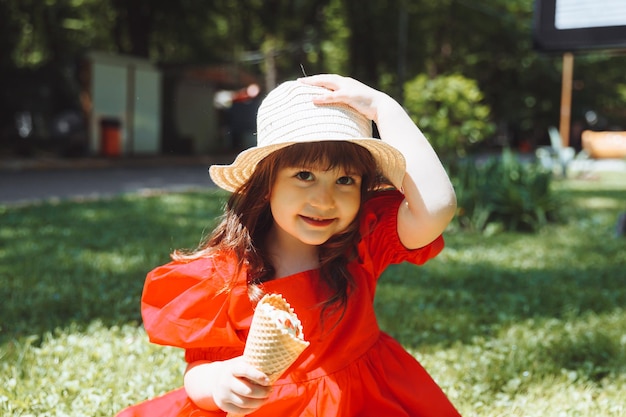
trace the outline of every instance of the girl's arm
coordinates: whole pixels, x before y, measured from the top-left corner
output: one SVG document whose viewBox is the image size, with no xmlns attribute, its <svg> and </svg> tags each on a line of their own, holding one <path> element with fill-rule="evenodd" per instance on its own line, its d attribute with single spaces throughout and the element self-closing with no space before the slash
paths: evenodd
<svg viewBox="0 0 626 417">
<path fill-rule="evenodd" d="M 207 410 L 220 410 L 235 414 L 247 415 L 253 412 L 263 405 L 269 396 L 271 389 L 268 376 L 247 364 L 240 356 L 229 360 L 212 362 L 199 361 L 189 364 L 185 373 L 184 382 L 184 387 L 188 396 L 199 408 Z"/>
<path fill-rule="evenodd" d="M 382 140 L 393 146 L 403 154 L 406 160 L 406 174 L 403 181 L 403 190 L 405 199 L 398 212 L 398 234 L 404 246 L 411 249 L 425 246 L 440 235 L 451 220 L 456 210 L 456 196 L 448 176 L 433 148 L 399 103 L 386 94 L 365 85 L 353 79 L 337 75 L 327 74 L 302 78 L 302 82 L 327 88 L 329 92 L 314 101 L 318 104 L 344 103 L 351 106 L 376 123 Z"/>
</svg>

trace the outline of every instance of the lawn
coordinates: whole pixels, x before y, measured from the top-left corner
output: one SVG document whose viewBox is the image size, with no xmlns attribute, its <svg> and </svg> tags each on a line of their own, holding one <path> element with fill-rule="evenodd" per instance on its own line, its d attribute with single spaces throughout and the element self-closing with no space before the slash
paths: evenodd
<svg viewBox="0 0 626 417">
<path fill-rule="evenodd" d="M 391 268 L 383 275 L 376 300 L 381 325 L 421 361 L 465 416 L 626 416 L 626 237 L 615 237 L 615 226 L 619 212 L 626 211 L 626 180 L 618 174 L 607 174 L 598 179 L 555 182 L 554 190 L 567 196 L 567 223 L 549 225 L 536 234 L 504 233 L 490 235 L 462 232 L 447 233 L 445 252 L 422 268 L 402 264 Z M 131 195 L 99 201 L 56 202 L 19 207 L 0 206 L 0 410 L 2 416 L 111 416 L 121 408 L 179 386 L 184 365 L 181 350 L 150 345 L 140 324 L 139 299 L 146 271 L 167 261 L 171 249 L 196 247 L 203 232 L 213 226 L 226 194 L 216 191 L 139 196 Z"/>
</svg>

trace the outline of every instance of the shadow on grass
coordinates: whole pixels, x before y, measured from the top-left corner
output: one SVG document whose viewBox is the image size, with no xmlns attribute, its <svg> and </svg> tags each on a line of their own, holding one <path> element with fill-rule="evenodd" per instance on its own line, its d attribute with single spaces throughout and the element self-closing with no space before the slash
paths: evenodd
<svg viewBox="0 0 626 417">
<path fill-rule="evenodd" d="M 491 337 L 506 327 L 531 319 L 558 319 L 584 316 L 589 313 L 598 314 L 610 313 L 626 307 L 626 276 L 623 265 L 626 265 L 626 240 L 615 236 L 615 223 L 618 213 L 626 208 L 626 191 L 622 189 L 563 190 L 573 204 L 567 208 L 569 223 L 549 226 L 537 234 L 505 233 L 491 237 L 475 233 L 457 233 L 446 236 L 447 247 L 441 255 L 421 268 L 405 265 L 393 266 L 386 271 L 380 282 L 376 300 L 381 326 L 407 347 L 417 349 L 428 345 L 449 346 L 457 342 L 470 343 L 476 337 Z M 595 184 L 584 184 L 590 188 Z"/>
<path fill-rule="evenodd" d="M 168 261 L 170 252 L 177 248 L 192 248 L 197 245 L 204 230 L 213 225 L 223 206 L 225 193 L 168 194 L 157 197 L 130 196 L 97 202 L 47 204 L 13 209 L 0 208 L 3 227 L 0 233 L 0 311 L 0 342 L 29 335 L 39 335 L 71 324 L 86 325 L 97 318 L 105 324 L 140 323 L 139 300 L 146 272 Z M 626 293 L 623 270 L 624 259 L 622 242 L 614 242 L 599 251 L 603 236 L 594 234 L 539 244 L 545 238 L 541 236 L 502 235 L 492 239 L 462 234 L 448 238 L 449 255 L 443 255 L 422 268 L 406 265 L 392 266 L 382 277 L 376 300 L 381 326 L 410 349 L 426 345 L 449 346 L 457 342 L 470 343 L 474 337 L 492 335 L 504 326 L 536 317 L 559 318 L 567 314 L 602 313 L 626 305 Z M 456 256 L 469 251 L 486 254 L 486 258 Z M 502 261 L 489 258 L 490 253 L 507 253 Z M 603 231 L 591 225 L 597 234 Z"/>
<path fill-rule="evenodd" d="M 522 272 L 513 272 L 486 265 L 473 265 L 460 274 L 451 276 L 441 276 L 437 273 L 421 274 L 413 268 L 402 266 L 395 267 L 387 271 L 379 287 L 376 302 L 381 327 L 399 340 L 404 346 L 415 349 L 428 345 L 449 347 L 458 342 L 470 344 L 475 337 L 492 337 L 505 327 L 531 319 L 557 319 L 593 313 L 600 314 L 611 312 L 626 305 L 626 292 L 623 279 L 616 279 L 621 272 L 619 267 L 599 266 L 582 271 L 570 269 L 565 265 L 548 269 L 533 269 Z M 393 280 L 393 275 L 414 275 L 412 279 Z"/>
<path fill-rule="evenodd" d="M 174 249 L 196 247 L 201 238 L 203 230 L 215 222 L 215 215 L 220 212 L 224 201 L 224 194 L 216 192 L 204 194 L 174 194 L 152 197 L 130 196 L 95 202 L 46 204 L 17 208 L 0 207 L 0 285 L 0 342 L 29 335 L 41 335 L 56 328 L 71 324 L 86 325 L 96 318 L 107 325 L 141 321 L 139 301 L 146 273 L 154 267 L 169 261 L 169 253 Z"/>
</svg>

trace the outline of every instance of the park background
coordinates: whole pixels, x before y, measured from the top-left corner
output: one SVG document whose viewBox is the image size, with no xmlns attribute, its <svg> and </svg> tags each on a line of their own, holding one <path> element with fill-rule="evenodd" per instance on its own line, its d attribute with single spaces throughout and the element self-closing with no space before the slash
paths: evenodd
<svg viewBox="0 0 626 417">
<path fill-rule="evenodd" d="M 227 152 L 250 144 L 255 106 L 264 93 L 280 81 L 308 74 L 334 72 L 351 76 L 385 91 L 407 106 L 424 98 L 437 102 L 435 111 L 454 120 L 434 130 L 445 131 L 471 118 L 479 125 L 467 126 L 459 141 L 497 148 L 508 146 L 528 152 L 549 143 L 548 127 L 560 125 L 563 52 L 536 50 L 534 39 L 535 0 L 364 1 L 312 0 L 286 1 L 224 0 L 207 2 L 147 0 L 1 0 L 0 5 L 0 155 L 94 155 L 106 153 L 101 141 L 101 123 L 112 117 L 122 124 L 122 154 L 135 155 L 160 153 L 175 154 Z M 582 130 L 623 130 L 626 123 L 624 69 L 626 58 L 621 48 L 575 50 L 572 85 L 570 134 L 564 139 L 580 151 Z M 98 109 L 98 92 L 113 95 L 122 84 L 127 86 L 125 102 L 111 108 Z M 151 137 L 144 148 L 133 149 L 131 126 L 143 123 Z M 214 107 L 214 95 L 223 91 L 232 93 L 228 109 Z M 111 74 L 124 68 L 120 76 L 99 82 L 99 67 Z M 246 95 L 246 88 L 253 83 L 261 87 L 259 94 Z M 419 93 L 411 93 L 405 83 L 413 81 Z M 132 110 L 141 111 L 148 104 L 141 121 Z M 469 107 L 454 104 L 468 101 Z M 445 95 L 440 89 L 455 91 Z"/>
<path fill-rule="evenodd" d="M 624 130 L 626 91 L 623 50 L 601 49 L 575 51 L 570 144 L 580 157 L 562 171 L 556 154 L 555 166 L 537 163 L 535 151 L 551 145 L 549 127 L 559 125 L 563 53 L 537 51 L 533 44 L 533 0 L 450 1 L 230 1 L 0 0 L 0 60 L 3 124 L 0 133 L 0 157 L 5 160 L 61 159 L 79 164 L 121 160 L 131 165 L 156 155 L 229 154 L 246 145 L 246 132 L 233 132 L 250 120 L 251 111 L 268 86 L 305 73 L 339 72 L 376 86 L 400 100 L 437 147 L 453 178 L 459 199 L 459 212 L 446 234 L 447 250 L 423 269 L 403 265 L 390 269 L 382 279 L 376 302 L 381 324 L 424 364 L 465 416 L 622 416 L 626 411 L 626 288 L 624 240 L 620 217 L 626 208 L 625 170 L 602 171 L 600 163 L 581 154 L 580 132 L 584 130 Z M 146 271 L 167 261 L 171 249 L 194 247 L 219 214 L 227 195 L 209 188 L 205 190 L 141 194 L 0 206 L 0 412 L 12 416 L 109 416 L 125 406 L 179 386 L 184 364 L 179 350 L 150 345 L 140 324 L 139 298 Z M 90 124 L 81 70 L 87 62 L 102 57 L 119 57 L 135 66 L 158 71 L 162 81 L 158 146 L 148 155 L 127 150 L 107 155 L 88 135 L 103 126 Z M 176 123 L 176 101 L 167 84 L 192 79 L 194 86 L 227 100 L 207 103 L 200 114 L 217 121 L 203 138 L 189 140 Z M 15 114 L 31 114 L 30 130 L 15 122 Z M 239 106 L 241 111 L 231 123 L 229 111 Z M 249 85 L 259 84 L 260 95 L 250 94 Z"/>
</svg>

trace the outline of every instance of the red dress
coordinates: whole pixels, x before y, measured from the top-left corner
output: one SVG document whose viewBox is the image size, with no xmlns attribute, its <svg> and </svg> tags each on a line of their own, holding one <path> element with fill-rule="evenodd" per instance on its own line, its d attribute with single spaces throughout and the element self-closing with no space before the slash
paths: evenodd
<svg viewBox="0 0 626 417">
<path fill-rule="evenodd" d="M 373 306 L 377 279 L 388 265 L 407 261 L 421 265 L 443 249 L 442 236 L 420 250 L 407 250 L 400 242 L 396 230 L 397 211 L 403 196 L 396 191 L 381 193 L 366 203 L 361 216 L 361 240 L 358 246 L 358 258 L 348 265 L 356 284 L 350 295 L 343 319 L 336 325 L 337 316 L 330 316 L 322 324 L 319 303 L 327 298 L 316 269 L 263 283 L 265 293 L 281 293 L 291 305 L 302 322 L 305 338 L 311 344 L 274 386 L 269 402 L 249 416 L 262 417 L 291 416 L 460 416 L 438 386 L 415 359 L 396 341 L 379 329 Z M 234 259 L 229 254 L 219 254 L 187 263 L 173 262 L 155 269 L 148 274 L 142 298 L 142 312 L 146 330 L 152 342 L 186 349 L 186 360 L 225 360 L 242 354 L 254 307 L 247 297 L 245 272 L 238 277 L 235 287 L 229 292 L 220 291 L 231 278 L 234 270 Z M 210 412 L 199 409 L 186 396 L 184 387 L 120 412 L 119 417 L 226 416 L 224 412 Z"/>
</svg>

